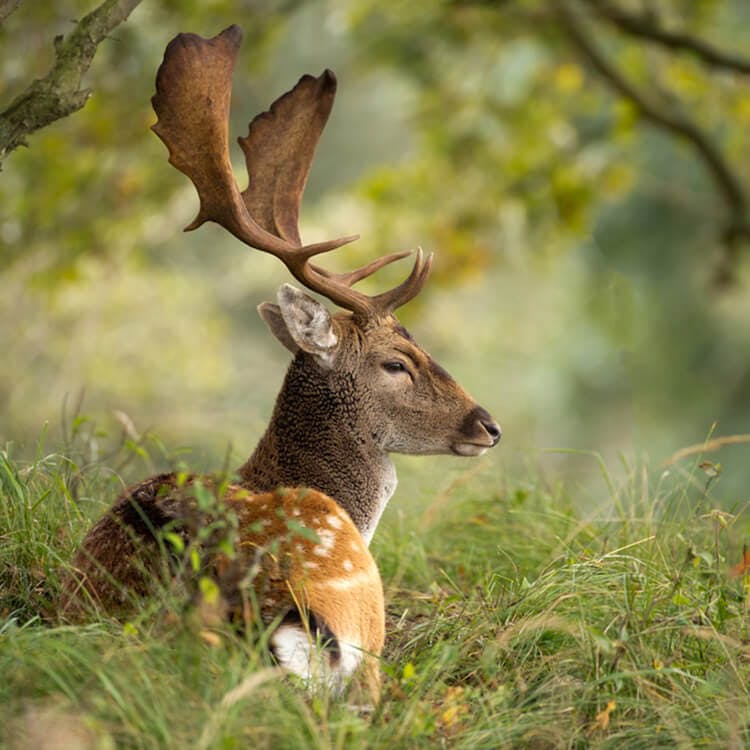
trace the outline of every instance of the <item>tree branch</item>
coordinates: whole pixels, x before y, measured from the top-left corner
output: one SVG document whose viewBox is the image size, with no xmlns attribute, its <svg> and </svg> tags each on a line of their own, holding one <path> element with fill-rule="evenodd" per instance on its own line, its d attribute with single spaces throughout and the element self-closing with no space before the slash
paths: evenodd
<svg viewBox="0 0 750 750">
<path fill-rule="evenodd" d="M 22 1 L 23 0 L 0 0 L 0 24 L 18 8 Z"/>
<path fill-rule="evenodd" d="M 557 14 L 567 35 L 585 58 L 611 88 L 632 104 L 643 118 L 689 143 L 704 162 L 726 203 L 728 215 L 722 234 L 725 250 L 717 275 L 717 282 L 724 283 L 730 280 L 741 240 L 750 239 L 750 224 L 747 217 L 747 198 L 742 185 L 713 141 L 694 122 L 667 106 L 658 104 L 624 77 L 614 64 L 602 55 L 588 35 L 581 20 L 571 8 L 568 0 L 558 0 L 556 7 Z"/>
<path fill-rule="evenodd" d="M 56 62 L 45 77 L 36 80 L 0 114 L 0 164 L 7 155 L 20 145 L 25 145 L 26 136 L 55 121 L 71 114 L 84 106 L 91 92 L 81 87 L 82 78 L 88 70 L 99 45 L 115 27 L 126 20 L 141 0 L 107 0 L 81 20 L 67 37 L 55 39 Z M 0 0 L 5 5 L 12 5 L 13 0 Z"/>
<path fill-rule="evenodd" d="M 629 35 L 644 38 L 670 49 L 691 53 L 708 65 L 733 71 L 744 74 L 750 74 L 750 59 L 718 49 L 704 40 L 682 32 L 671 31 L 662 27 L 652 14 L 646 13 L 637 14 L 628 12 L 607 0 L 584 0 L 600 17 Z"/>
</svg>

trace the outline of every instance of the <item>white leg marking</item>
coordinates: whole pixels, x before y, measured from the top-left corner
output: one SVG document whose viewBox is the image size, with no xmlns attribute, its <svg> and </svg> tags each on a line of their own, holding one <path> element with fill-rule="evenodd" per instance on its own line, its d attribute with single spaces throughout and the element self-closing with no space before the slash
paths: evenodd
<svg viewBox="0 0 750 750">
<path fill-rule="evenodd" d="M 348 641 L 339 641 L 340 653 L 340 658 L 337 670 L 340 674 L 340 678 L 345 679 L 350 677 L 356 670 L 362 661 L 364 654 L 360 646 L 351 639 Z"/>
<path fill-rule="evenodd" d="M 335 666 L 331 666 L 330 655 L 320 651 L 311 643 L 305 630 L 300 625 L 282 624 L 273 634 L 270 641 L 278 660 L 282 667 L 306 681 L 313 688 L 324 686 L 337 691 L 342 689 L 347 679 L 354 673 L 361 663 L 364 656 L 361 647 L 354 638 L 338 640 L 340 656 Z"/>
<path fill-rule="evenodd" d="M 305 680 L 311 680 L 311 653 L 312 647 L 306 632 L 301 626 L 296 625 L 282 624 L 276 630 L 271 637 L 270 641 L 279 662 L 283 668 Z"/>
</svg>

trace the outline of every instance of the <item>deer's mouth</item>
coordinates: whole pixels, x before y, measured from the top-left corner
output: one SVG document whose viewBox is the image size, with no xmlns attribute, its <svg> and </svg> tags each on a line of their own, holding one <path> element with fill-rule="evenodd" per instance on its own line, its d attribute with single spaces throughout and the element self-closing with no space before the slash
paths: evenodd
<svg viewBox="0 0 750 750">
<path fill-rule="evenodd" d="M 466 457 L 477 457 L 483 455 L 491 445 L 482 444 L 467 442 L 462 442 L 451 445 L 451 451 L 456 455 Z"/>
<path fill-rule="evenodd" d="M 451 445 L 452 454 L 468 457 L 475 457 L 483 455 L 488 449 L 496 445 L 500 440 L 502 433 L 500 426 L 495 422 L 487 411 L 477 405 L 467 416 L 464 421 L 455 441 Z"/>
</svg>

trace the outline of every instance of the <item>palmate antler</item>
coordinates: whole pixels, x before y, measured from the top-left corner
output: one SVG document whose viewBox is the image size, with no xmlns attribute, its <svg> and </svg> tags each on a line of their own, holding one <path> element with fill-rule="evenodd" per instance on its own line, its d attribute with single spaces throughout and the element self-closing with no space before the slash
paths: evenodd
<svg viewBox="0 0 750 750">
<path fill-rule="evenodd" d="M 318 78 L 307 75 L 250 123 L 248 137 L 238 139 L 245 155 L 249 179 L 247 190 L 240 192 L 233 175 L 228 148 L 228 121 L 231 92 L 231 78 L 242 36 L 241 30 L 234 24 L 210 40 L 194 34 L 180 34 L 168 44 L 156 81 L 156 93 L 151 102 L 159 120 L 152 128 L 168 148 L 170 162 L 194 183 L 201 201 L 198 216 L 185 230 L 192 230 L 209 220 L 220 224 L 246 244 L 278 257 L 300 283 L 360 317 L 384 317 L 419 294 L 431 269 L 432 255 L 425 259 L 419 248 L 410 276 L 396 288 L 372 297 L 350 287 L 386 265 L 411 254 L 404 252 L 386 255 L 357 270 L 339 275 L 311 263 L 309 259 L 358 239 L 358 234 L 311 245 L 303 245 L 298 230 L 299 206 L 319 138 L 330 114 L 336 90 L 336 78 L 328 69 Z"/>
</svg>

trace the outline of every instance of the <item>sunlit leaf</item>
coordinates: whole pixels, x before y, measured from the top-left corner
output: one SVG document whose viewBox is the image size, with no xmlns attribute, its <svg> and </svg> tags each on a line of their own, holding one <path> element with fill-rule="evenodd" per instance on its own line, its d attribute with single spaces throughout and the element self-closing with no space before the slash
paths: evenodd
<svg viewBox="0 0 750 750">
<path fill-rule="evenodd" d="M 202 576 L 199 581 L 199 588 L 204 602 L 209 605 L 212 605 L 217 603 L 219 599 L 220 593 L 218 586 L 214 580 L 206 576 Z"/>
</svg>

